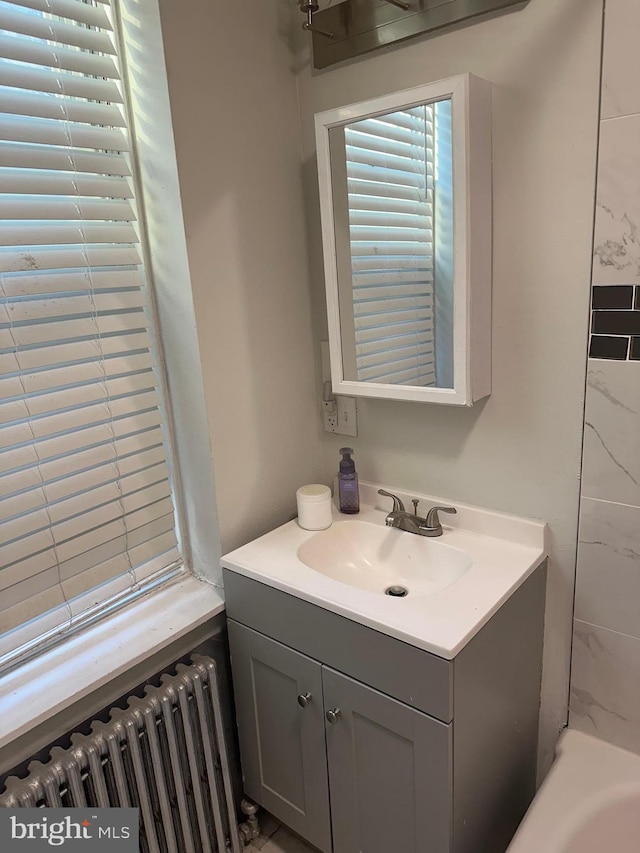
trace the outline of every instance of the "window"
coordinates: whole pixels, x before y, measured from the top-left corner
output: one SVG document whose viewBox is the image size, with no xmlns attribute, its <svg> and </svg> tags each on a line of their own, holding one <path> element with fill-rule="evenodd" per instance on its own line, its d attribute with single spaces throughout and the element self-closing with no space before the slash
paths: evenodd
<svg viewBox="0 0 640 853">
<path fill-rule="evenodd" d="M 0 667 L 9 663 L 183 570 L 171 484 L 171 462 L 152 311 L 144 266 L 144 230 L 139 223 L 132 151 L 116 11 L 105 1 L 89 3 L 73 0 L 0 0 L 0 296 Z"/>
</svg>

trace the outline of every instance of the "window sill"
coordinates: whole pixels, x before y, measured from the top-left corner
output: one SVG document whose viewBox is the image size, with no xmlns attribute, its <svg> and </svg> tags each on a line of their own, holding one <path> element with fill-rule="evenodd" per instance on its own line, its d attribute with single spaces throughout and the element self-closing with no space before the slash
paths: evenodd
<svg viewBox="0 0 640 853">
<path fill-rule="evenodd" d="M 76 636 L 20 666 L 3 677 L 0 686 L 2 713 L 0 717 L 0 751 L 11 742 L 70 706 L 224 610 L 224 602 L 221 589 L 190 576 L 164 586 Z"/>
</svg>

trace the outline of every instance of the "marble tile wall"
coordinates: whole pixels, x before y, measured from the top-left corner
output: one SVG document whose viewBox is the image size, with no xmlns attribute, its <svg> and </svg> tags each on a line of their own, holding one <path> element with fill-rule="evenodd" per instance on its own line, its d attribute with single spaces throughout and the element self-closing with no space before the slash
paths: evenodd
<svg viewBox="0 0 640 853">
<path fill-rule="evenodd" d="M 640 361 L 634 360 L 634 327 L 619 326 L 616 343 L 591 341 L 587 390 L 571 687 L 570 725 L 640 754 Z M 592 282 L 600 300 L 613 302 L 623 291 L 604 293 L 598 288 L 640 285 L 640 86 L 640 51 L 636 48 L 640 31 L 640 4 L 635 0 L 606 0 L 601 122 Z M 624 334 L 628 334 L 625 361 L 620 356 Z M 622 317 L 622 323 L 634 323 L 633 318 Z M 632 302 L 630 315 L 639 307 Z"/>
</svg>

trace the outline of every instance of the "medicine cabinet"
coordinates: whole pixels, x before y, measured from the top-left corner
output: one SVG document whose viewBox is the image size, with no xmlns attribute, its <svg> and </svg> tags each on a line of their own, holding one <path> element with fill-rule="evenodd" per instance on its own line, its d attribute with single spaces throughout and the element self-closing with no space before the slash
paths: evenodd
<svg viewBox="0 0 640 853">
<path fill-rule="evenodd" d="M 336 394 L 470 406 L 491 392 L 491 95 L 488 81 L 466 74 L 319 113 L 315 118 L 332 385 Z"/>
</svg>

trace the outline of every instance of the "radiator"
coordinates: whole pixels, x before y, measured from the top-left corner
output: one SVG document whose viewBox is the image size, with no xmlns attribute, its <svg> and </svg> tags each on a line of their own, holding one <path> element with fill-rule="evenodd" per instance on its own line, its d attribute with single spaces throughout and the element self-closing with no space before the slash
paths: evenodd
<svg viewBox="0 0 640 853">
<path fill-rule="evenodd" d="M 129 697 L 126 710 L 112 708 L 108 722 L 93 721 L 90 734 L 73 733 L 69 749 L 53 748 L 47 763 L 31 762 L 26 779 L 10 777 L 0 801 L 0 807 L 134 807 L 140 810 L 140 850 L 144 853 L 240 853 L 240 842 L 234 808 L 230 773 L 214 660 L 194 654 L 190 667 L 179 663 L 174 674 L 163 674 L 159 687 L 146 686 L 143 697 Z"/>
</svg>

